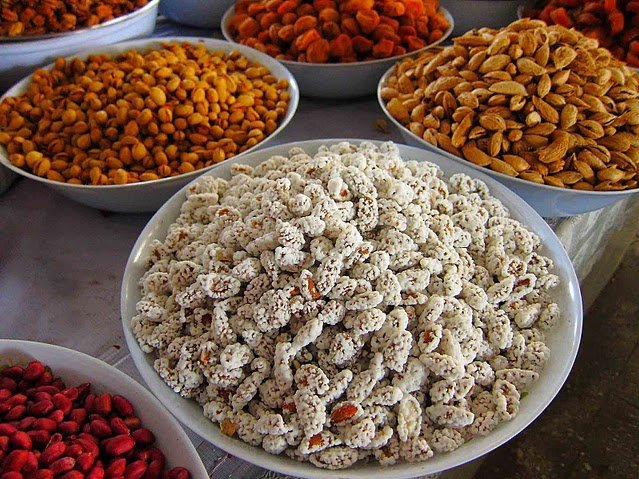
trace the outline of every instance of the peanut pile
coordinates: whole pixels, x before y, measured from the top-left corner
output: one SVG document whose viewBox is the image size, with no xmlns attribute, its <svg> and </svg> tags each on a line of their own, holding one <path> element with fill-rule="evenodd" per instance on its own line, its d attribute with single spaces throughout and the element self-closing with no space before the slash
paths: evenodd
<svg viewBox="0 0 639 479">
<path fill-rule="evenodd" d="M 149 0 L 73 0 L 69 1 L 55 0 L 3 0 L 0 5 L 0 37 L 6 36 L 12 37 L 64 32 L 93 26 L 108 21 L 136 10 L 148 4 Z"/>
<path fill-rule="evenodd" d="M 313 63 L 355 62 L 390 57 L 421 49 L 427 45 L 441 39 L 449 26 L 445 17 L 439 13 L 439 0 L 239 0 L 235 6 L 235 12 L 229 23 L 230 32 L 238 42 L 259 50 L 279 59 Z"/>
<path fill-rule="evenodd" d="M 143 427 L 130 401 L 125 397 L 108 393 L 94 394 L 89 383 L 68 387 L 39 361 L 33 360 L 25 367 L 13 364 L 0 372 L 0 478 L 7 479 L 98 479 L 110 478 L 131 479 L 191 479 L 191 473 L 183 467 L 175 467 L 165 471 L 165 457 L 161 450 L 154 446 L 156 439 L 154 433 Z"/>
<path fill-rule="evenodd" d="M 87 60 L 58 58 L 53 69 L 36 71 L 26 92 L 20 96 L 6 98 L 0 105 L 0 144 L 6 145 L 11 163 L 50 180 L 75 184 L 108 185 L 154 180 L 191 172 L 220 162 L 252 147 L 274 132 L 287 112 L 290 95 L 286 79 L 279 80 L 265 67 L 234 52 L 208 51 L 205 45 L 179 44 L 163 44 L 161 48 L 143 52 L 132 50 L 113 57 L 106 55 L 91 55 Z"/>
<path fill-rule="evenodd" d="M 560 26 L 548 26 L 540 20 L 522 19 L 501 30 L 482 29 L 472 31 L 455 39 L 453 46 L 424 53 L 417 58 L 407 59 L 398 64 L 380 93 L 390 114 L 419 138 L 480 166 L 540 184 L 584 190 L 624 190 L 637 187 L 637 167 L 639 160 L 639 97 L 637 76 L 594 40 Z"/>
</svg>

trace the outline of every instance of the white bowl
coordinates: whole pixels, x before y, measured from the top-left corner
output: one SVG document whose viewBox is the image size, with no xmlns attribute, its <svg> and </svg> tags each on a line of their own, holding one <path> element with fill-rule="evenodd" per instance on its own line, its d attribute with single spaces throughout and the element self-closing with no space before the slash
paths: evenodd
<svg viewBox="0 0 639 479">
<path fill-rule="evenodd" d="M 77 202 L 103 210 L 128 213 L 155 211 L 180 188 L 215 165 L 177 176 L 146 182 L 134 183 L 123 185 L 107 185 L 101 186 L 68 184 L 49 180 L 33 174 L 15 166 L 10 162 L 6 148 L 0 144 L 0 164 L 23 176 L 44 183 L 59 193 Z M 204 44 L 211 50 L 220 50 L 225 52 L 238 51 L 250 60 L 259 62 L 266 67 L 279 79 L 286 79 L 289 83 L 290 100 L 287 113 L 276 130 L 261 142 L 236 156 L 240 157 L 253 150 L 262 147 L 280 133 L 293 118 L 299 102 L 299 91 L 294 78 L 289 71 L 273 58 L 248 47 L 219 40 L 191 37 L 169 37 L 158 39 L 144 39 L 121 43 L 76 55 L 84 60 L 90 55 L 98 53 L 115 54 L 135 48 L 144 50 L 159 47 L 162 43 L 173 42 L 186 42 Z M 19 95 L 26 91 L 30 80 L 30 76 L 22 80 L 5 93 L 0 102 L 6 97 Z"/>
<path fill-rule="evenodd" d="M 151 0 L 148 4 L 137 10 L 103 23 L 90 27 L 67 32 L 28 37 L 6 37 L 0 38 L 0 93 L 39 66 L 52 62 L 56 57 L 69 55 L 85 50 L 150 35 L 154 31 L 158 10 L 159 0 Z"/>
<path fill-rule="evenodd" d="M 33 359 L 37 359 L 46 365 L 69 386 L 88 382 L 92 383 L 92 390 L 123 395 L 131 401 L 135 409 L 135 413 L 142 421 L 143 425 L 154 433 L 157 441 L 156 445 L 165 454 L 168 468 L 179 466 L 189 469 L 194 479 L 208 478 L 208 475 L 200 458 L 192 443 L 178 422 L 160 402 L 146 389 L 129 376 L 104 362 L 80 352 L 62 347 L 44 343 L 18 340 L 0 339 L 0 364 L 26 364 Z"/>
<path fill-rule="evenodd" d="M 283 60 L 278 60 L 288 68 L 297 80 L 302 96 L 338 99 L 353 98 L 374 94 L 376 85 L 381 75 L 396 62 L 405 57 L 416 54 L 433 47 L 445 41 L 450 35 L 454 27 L 454 19 L 446 9 L 439 9 L 449 23 L 449 27 L 441 39 L 419 50 L 402 55 L 381 59 L 348 63 L 311 63 Z M 221 26 L 222 33 L 229 42 L 235 42 L 228 27 L 235 8 L 231 6 L 224 15 Z"/>
<path fill-rule="evenodd" d="M 160 14 L 165 16 L 178 23 L 201 28 L 219 28 L 224 13 L 228 7 L 234 3 L 234 0 L 163 0 L 160 4 Z"/>
<path fill-rule="evenodd" d="M 173 412 L 181 422 L 205 439 L 233 455 L 268 469 L 297 477 L 343 479 L 366 479 L 391 477 L 395 479 L 411 478 L 454 468 L 487 453 L 512 438 L 532 422 L 554 398 L 569 374 L 577 352 L 582 328 L 582 305 L 579 284 L 570 260 L 560 242 L 546 222 L 520 198 L 498 182 L 482 173 L 432 152 L 399 144 L 400 153 L 405 160 L 419 160 L 430 161 L 440 166 L 446 176 L 461 172 L 482 180 L 488 185 L 493 195 L 501 200 L 514 217 L 540 236 L 543 246 L 543 253 L 552 259 L 561 282 L 552 295 L 561 308 L 563 319 L 547 336 L 547 343 L 551 350 L 551 357 L 537 382 L 522 401 L 519 414 L 511 421 L 502 424 L 488 436 L 475 438 L 452 453 L 436 455 L 425 462 L 412 464 L 402 463 L 385 469 L 377 464 L 359 465 L 345 470 L 333 471 L 319 469 L 310 464 L 297 462 L 284 456 L 274 456 L 260 449 L 221 434 L 219 426 L 204 418 L 201 407 L 195 402 L 182 398 L 166 385 L 153 368 L 154 355 L 143 353 L 132 333 L 130 325 L 131 319 L 136 313 L 136 303 L 140 299 L 139 280 L 145 271 L 151 242 L 155 239 L 164 240 L 169 227 L 179 214 L 181 205 L 185 200 L 185 188 L 173 196 L 151 219 L 138 238 L 129 257 L 122 282 L 121 299 L 121 314 L 125 336 L 132 357 L 139 371 L 149 387 L 162 403 Z M 231 163 L 243 163 L 255 166 L 273 155 L 286 155 L 291 146 L 300 147 L 313 155 L 321 145 L 347 141 L 358 143 L 363 140 L 346 140 L 329 139 L 306 141 L 277 146 L 255 152 L 238 161 L 223 163 L 206 174 L 229 179 Z"/>
<path fill-rule="evenodd" d="M 472 29 L 485 27 L 496 28 L 504 27 L 517 19 L 517 9 L 523 0 L 440 0 L 440 4 L 449 11 L 456 20 L 455 27 L 453 33 L 454 36 L 459 36 Z"/>
<path fill-rule="evenodd" d="M 622 200 L 629 195 L 639 193 L 639 188 L 621 191 L 587 191 L 544 185 L 525 180 L 494 171 L 488 168 L 479 166 L 433 145 L 413 133 L 393 117 L 388 111 L 384 101 L 381 97 L 381 90 L 395 67 L 391 67 L 381 78 L 378 86 L 377 95 L 379 105 L 386 116 L 399 130 L 406 143 L 415 146 L 428 149 L 484 174 L 491 176 L 508 187 L 520 196 L 542 216 L 546 218 L 565 217 L 574 216 L 601 209 Z"/>
</svg>

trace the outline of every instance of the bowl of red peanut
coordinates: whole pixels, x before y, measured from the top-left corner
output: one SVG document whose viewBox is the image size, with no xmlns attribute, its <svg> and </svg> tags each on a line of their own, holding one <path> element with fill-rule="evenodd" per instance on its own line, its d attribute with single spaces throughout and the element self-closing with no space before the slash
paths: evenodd
<svg viewBox="0 0 639 479">
<path fill-rule="evenodd" d="M 0 345 L 0 476 L 9 479 L 33 478 L 44 479 L 60 478 L 69 479 L 116 477 L 131 479 L 187 479 L 209 477 L 193 445 L 179 424 L 151 393 L 124 373 L 97 359 L 73 350 L 43 343 L 2 339 Z"/>
<path fill-rule="evenodd" d="M 296 79 L 302 95 L 325 98 L 350 98 L 374 94 L 376 83 L 385 70 L 401 58 L 440 44 L 451 34 L 455 23 L 448 11 L 440 7 L 438 0 L 386 0 L 379 2 L 368 0 L 349 0 L 341 3 L 330 0 L 263 0 L 252 2 L 241 0 L 228 9 L 222 20 L 222 33 L 228 41 L 242 44 L 266 53 L 283 63 Z"/>
</svg>

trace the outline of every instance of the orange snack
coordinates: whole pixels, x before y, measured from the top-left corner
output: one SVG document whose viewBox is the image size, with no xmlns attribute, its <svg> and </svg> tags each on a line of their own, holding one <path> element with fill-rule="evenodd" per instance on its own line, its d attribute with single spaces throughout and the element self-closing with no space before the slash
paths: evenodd
<svg viewBox="0 0 639 479">
<path fill-rule="evenodd" d="M 421 49 L 442 38 L 449 26 L 445 17 L 439 13 L 439 0 L 237 0 L 235 11 L 229 23 L 229 29 L 234 39 L 241 43 L 263 51 L 279 59 L 318 63 L 338 63 L 370 60 L 395 56 Z"/>
<path fill-rule="evenodd" d="M 637 58 L 637 52 L 632 50 L 631 44 L 639 35 L 639 0 L 539 0 L 533 4 L 532 8 L 524 13 L 528 16 L 541 19 L 549 24 L 556 24 L 570 28 L 574 27 L 589 37 L 598 40 L 601 46 L 607 48 L 618 58 L 624 60 L 634 66 Z"/>
</svg>

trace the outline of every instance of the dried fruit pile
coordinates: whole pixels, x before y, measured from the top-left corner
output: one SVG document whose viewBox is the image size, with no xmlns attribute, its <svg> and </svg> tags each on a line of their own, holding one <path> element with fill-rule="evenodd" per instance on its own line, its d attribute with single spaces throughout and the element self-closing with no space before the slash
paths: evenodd
<svg viewBox="0 0 639 479">
<path fill-rule="evenodd" d="M 639 67 L 639 1 L 635 0 L 544 0 L 535 2 L 532 8 L 525 11 L 525 15 L 540 19 L 550 24 L 555 24 L 570 28 L 576 28 L 587 36 L 598 40 L 601 46 L 608 48 L 617 58 L 624 60 L 633 67 Z"/>
<path fill-rule="evenodd" d="M 64 32 L 93 26 L 108 21 L 136 10 L 148 4 L 149 0 L 73 0 L 69 1 L 55 0 L 3 0 L 0 6 L 0 37 L 7 36 L 11 37 Z"/>
<path fill-rule="evenodd" d="M 235 12 L 228 26 L 235 40 L 264 52 L 279 59 L 313 63 L 340 62 L 351 62 L 390 57 L 417 50 L 442 38 L 449 25 L 447 21 L 439 12 L 439 0 L 239 0 L 235 6 Z"/>
<path fill-rule="evenodd" d="M 495 171 L 542 184 L 586 190 L 623 190 L 637 187 L 637 168 L 639 164 L 639 82 L 636 74 L 613 57 L 594 40 L 560 26 L 547 26 L 540 20 L 522 19 L 501 30 L 481 29 L 454 39 L 454 46 L 424 53 L 417 58 L 403 60 L 388 79 L 381 92 L 389 113 L 416 135 L 430 143 L 480 166 L 488 167 Z"/>
<path fill-rule="evenodd" d="M 238 52 L 209 51 L 203 44 L 168 44 L 143 52 L 132 50 L 114 56 L 93 54 L 87 60 L 58 58 L 52 70 L 36 70 L 25 94 L 6 98 L 0 104 L 0 144 L 5 144 L 12 164 L 50 180 L 75 184 L 118 185 L 159 179 L 195 171 L 222 161 L 254 146 L 275 131 L 287 112 L 290 95 L 286 79 L 279 80 L 263 65 L 249 60 Z"/>
<path fill-rule="evenodd" d="M 143 427 L 130 401 L 122 396 L 108 393 L 93 394 L 89 383 L 68 387 L 39 361 L 34 360 L 25 367 L 14 365 L 3 369 L 0 375 L 0 478 L 5 479 L 92 479 L 115 478 L 128 479 L 190 479 L 188 469 L 177 467 L 165 472 L 165 455 L 155 446 L 155 436 L 151 431 Z"/>
</svg>

